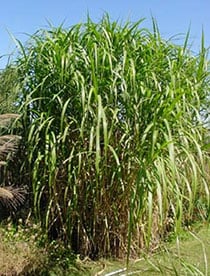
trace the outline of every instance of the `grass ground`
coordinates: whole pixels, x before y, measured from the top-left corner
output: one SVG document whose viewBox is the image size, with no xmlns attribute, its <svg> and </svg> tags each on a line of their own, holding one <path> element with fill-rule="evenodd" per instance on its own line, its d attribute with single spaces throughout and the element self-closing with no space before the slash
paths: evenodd
<svg viewBox="0 0 210 276">
<path fill-rule="evenodd" d="M 121 260 L 106 260 L 92 261 L 86 258 L 82 261 L 78 258 L 73 261 L 72 256 L 65 254 L 59 249 L 55 247 L 54 253 L 48 252 L 42 248 L 38 247 L 34 240 L 34 235 L 30 238 L 26 234 L 26 230 L 14 233 L 14 228 L 7 229 L 3 228 L 0 229 L 0 275 L 10 276 L 15 275 L 73 275 L 105 276 L 142 275 L 195 275 L 210 275 L 210 229 L 203 225 L 198 228 L 183 233 L 179 238 L 174 238 L 169 242 L 163 243 L 155 253 L 142 255 L 139 259 L 131 260 L 128 268 L 126 271 L 126 262 Z"/>
<path fill-rule="evenodd" d="M 121 263 L 107 263 L 107 267 L 102 275 L 106 276 L 111 275 L 143 275 L 147 276 L 152 275 L 210 275 L 210 266 L 209 268 L 210 260 L 210 229 L 203 225 L 199 230 L 193 231 L 184 232 L 180 237 L 168 243 L 164 243 L 158 250 L 157 252 L 151 255 L 146 255 L 137 260 L 131 261 L 129 268 L 127 272 L 123 271 L 115 274 L 108 274 L 121 269 L 126 267 Z"/>
</svg>

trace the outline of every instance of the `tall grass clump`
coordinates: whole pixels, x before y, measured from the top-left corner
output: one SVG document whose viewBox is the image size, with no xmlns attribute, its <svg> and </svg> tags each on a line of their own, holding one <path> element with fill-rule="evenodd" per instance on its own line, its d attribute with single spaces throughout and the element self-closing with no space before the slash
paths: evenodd
<svg viewBox="0 0 210 276">
<path fill-rule="evenodd" d="M 43 228 L 51 238 L 62 238 L 76 253 L 92 256 L 121 256 L 125 253 L 136 254 L 141 247 L 151 248 L 169 231 L 178 232 L 182 226 L 192 221 L 199 215 L 207 219 L 209 212 L 209 191 L 205 171 L 208 165 L 207 154 L 202 150 L 204 129 L 200 120 L 200 112 L 204 109 L 209 89 L 209 73 L 207 68 L 206 55 L 203 42 L 199 56 L 193 56 L 187 48 L 188 34 L 183 47 L 177 46 L 170 42 L 162 40 L 155 22 L 153 32 L 140 27 L 141 22 L 120 24 L 109 19 L 106 14 L 99 23 L 93 23 L 89 17 L 85 24 L 78 24 L 68 29 L 50 27 L 33 34 L 25 45 L 19 43 L 20 51 L 17 62 L 22 95 L 20 99 L 22 107 L 23 138 L 26 150 L 25 168 L 29 173 L 33 195 L 33 207 L 36 218 L 41 221 Z"/>
</svg>

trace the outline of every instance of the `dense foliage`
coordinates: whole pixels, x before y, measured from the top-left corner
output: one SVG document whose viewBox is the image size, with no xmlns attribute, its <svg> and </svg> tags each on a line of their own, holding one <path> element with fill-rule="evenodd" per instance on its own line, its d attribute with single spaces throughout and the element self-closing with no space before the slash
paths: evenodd
<svg viewBox="0 0 210 276">
<path fill-rule="evenodd" d="M 93 23 L 89 18 L 85 24 L 78 24 L 67 30 L 62 27 L 39 31 L 32 36 L 26 45 L 21 45 L 17 63 L 21 96 L 23 132 L 21 133 L 25 146 L 26 157 L 22 167 L 23 172 L 27 172 L 33 195 L 34 213 L 51 238 L 61 238 L 72 247 L 75 252 L 93 257 L 100 255 L 120 256 L 125 253 L 137 253 L 140 248 L 153 245 L 170 230 L 179 231 L 180 227 L 194 219 L 195 215 L 207 219 L 209 214 L 209 188 L 205 171 L 208 166 L 208 156 L 202 148 L 204 131 L 199 115 L 204 108 L 209 91 L 208 72 L 205 49 L 202 42 L 200 54 L 195 58 L 187 49 L 187 37 L 183 47 L 162 40 L 155 23 L 153 33 L 140 27 L 141 21 L 134 24 L 128 23 L 121 25 L 105 16 L 99 23 Z"/>
</svg>

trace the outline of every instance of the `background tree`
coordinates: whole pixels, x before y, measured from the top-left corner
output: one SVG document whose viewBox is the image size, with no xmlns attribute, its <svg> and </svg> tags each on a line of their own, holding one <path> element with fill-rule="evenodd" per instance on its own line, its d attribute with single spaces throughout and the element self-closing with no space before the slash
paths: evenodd
<svg viewBox="0 0 210 276">
<path fill-rule="evenodd" d="M 18 103 L 17 101 L 18 97 L 18 93 L 17 74 L 17 69 L 13 66 L 7 66 L 5 69 L 0 71 L 0 114 L 17 112 L 18 108 Z"/>
</svg>

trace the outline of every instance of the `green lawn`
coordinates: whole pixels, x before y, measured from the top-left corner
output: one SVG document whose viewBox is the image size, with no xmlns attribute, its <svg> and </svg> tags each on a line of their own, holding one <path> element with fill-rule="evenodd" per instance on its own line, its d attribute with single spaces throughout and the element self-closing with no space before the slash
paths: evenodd
<svg viewBox="0 0 210 276">
<path fill-rule="evenodd" d="M 187 275 L 210 275 L 210 270 L 209 266 L 210 260 L 210 230 L 206 226 L 202 226 L 198 232 L 186 232 L 181 235 L 179 239 L 174 240 L 169 243 L 164 243 L 161 247 L 156 253 L 140 257 L 138 260 L 131 260 L 129 268 L 127 271 L 127 275 Z M 118 273 L 114 274 L 109 274 L 109 273 L 125 268 L 126 266 L 125 262 L 117 262 L 105 261 L 105 270 L 100 275 L 126 275 L 126 271 L 122 271 Z M 88 275 L 96 275 L 95 270 Z M 102 269 L 102 264 L 101 267 L 98 267 L 98 271 Z"/>
</svg>

